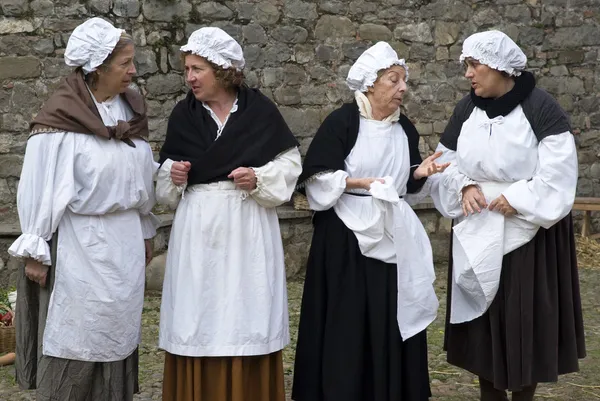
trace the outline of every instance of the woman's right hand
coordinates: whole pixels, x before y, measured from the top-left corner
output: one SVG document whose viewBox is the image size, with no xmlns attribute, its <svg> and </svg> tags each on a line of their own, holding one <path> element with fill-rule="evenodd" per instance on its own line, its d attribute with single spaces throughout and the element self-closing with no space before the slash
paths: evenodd
<svg viewBox="0 0 600 401">
<path fill-rule="evenodd" d="M 383 183 L 386 182 L 381 178 L 346 178 L 346 189 L 361 189 L 370 190 L 371 184 L 376 181 Z"/>
<path fill-rule="evenodd" d="M 173 162 L 171 169 L 171 178 L 174 184 L 179 186 L 187 183 L 188 177 L 188 173 L 191 168 L 191 163 L 187 161 L 183 161 L 179 162 Z"/>
<path fill-rule="evenodd" d="M 462 189 L 462 207 L 463 213 L 465 217 L 476 212 L 479 213 L 488 206 L 485 197 L 477 185 L 470 185 Z"/>
<path fill-rule="evenodd" d="M 49 267 L 33 259 L 27 259 L 25 267 L 25 274 L 28 279 L 37 283 L 42 287 L 46 286 L 47 275 Z"/>
</svg>

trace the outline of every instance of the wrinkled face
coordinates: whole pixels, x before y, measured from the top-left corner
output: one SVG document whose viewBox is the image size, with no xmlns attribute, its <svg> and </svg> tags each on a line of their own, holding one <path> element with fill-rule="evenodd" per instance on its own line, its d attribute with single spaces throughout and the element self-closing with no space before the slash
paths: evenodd
<svg viewBox="0 0 600 401">
<path fill-rule="evenodd" d="M 502 95 L 505 80 L 510 78 L 505 77 L 500 71 L 493 69 L 471 58 L 467 58 L 465 61 L 466 70 L 465 77 L 471 81 L 471 86 L 474 90 L 477 96 L 485 98 L 496 98 Z"/>
<path fill-rule="evenodd" d="M 369 87 L 366 96 L 368 97 L 372 107 L 387 116 L 395 112 L 401 105 L 404 94 L 407 90 L 407 86 L 405 81 L 406 71 L 402 66 L 395 65 L 377 74 L 380 75 L 372 87 Z"/>
<path fill-rule="evenodd" d="M 209 101 L 213 99 L 217 93 L 223 90 L 217 82 L 213 68 L 204 58 L 193 54 L 185 55 L 185 78 L 187 83 L 193 92 L 197 100 L 202 101 Z"/>
<path fill-rule="evenodd" d="M 124 92 L 132 82 L 132 80 L 136 73 L 134 62 L 135 50 L 133 45 L 128 45 L 116 54 L 114 54 L 107 69 L 101 68 L 97 69 L 98 77 L 98 87 L 102 89 L 113 96 Z"/>
</svg>

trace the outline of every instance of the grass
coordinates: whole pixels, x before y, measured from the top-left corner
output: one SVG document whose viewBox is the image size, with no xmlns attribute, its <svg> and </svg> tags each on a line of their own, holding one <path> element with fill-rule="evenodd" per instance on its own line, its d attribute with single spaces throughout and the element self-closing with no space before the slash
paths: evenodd
<svg viewBox="0 0 600 401">
<path fill-rule="evenodd" d="M 581 293 L 586 334 L 587 357 L 580 361 L 580 372 L 561 376 L 558 383 L 542 384 L 538 387 L 536 400 L 575 401 L 591 401 L 600 400 L 600 291 L 600 256 L 593 265 L 586 263 L 580 268 Z M 437 320 L 428 328 L 429 363 L 433 400 L 455 401 L 478 400 L 478 382 L 473 375 L 446 363 L 446 356 L 442 349 L 444 332 L 446 281 L 445 270 L 438 269 L 438 274 L 436 291 L 440 300 L 440 308 Z M 160 293 L 147 293 L 143 314 L 142 344 L 140 348 L 140 375 L 141 391 L 157 393 L 161 386 L 163 363 L 163 352 L 157 348 L 159 314 L 160 306 Z M 290 392 L 293 375 L 293 364 L 303 285 L 303 280 L 293 280 L 288 283 L 288 289 L 291 343 L 284 351 L 284 368 L 286 380 L 286 389 Z M 18 391 L 14 379 L 14 367 L 0 367 L 0 400 L 24 400 L 25 392 Z"/>
</svg>

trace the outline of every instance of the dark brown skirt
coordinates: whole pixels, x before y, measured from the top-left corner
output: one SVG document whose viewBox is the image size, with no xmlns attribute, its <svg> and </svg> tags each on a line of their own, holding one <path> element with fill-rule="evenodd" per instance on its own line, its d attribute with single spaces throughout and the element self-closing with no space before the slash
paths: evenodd
<svg viewBox="0 0 600 401">
<path fill-rule="evenodd" d="M 163 401 L 285 401 L 285 395 L 282 350 L 268 355 L 236 357 L 188 357 L 175 355 L 165 352 L 165 358 L 163 389 Z"/>
<path fill-rule="evenodd" d="M 557 381 L 558 375 L 578 371 L 578 359 L 585 357 L 585 343 L 574 235 L 571 214 L 548 229 L 541 228 L 533 240 L 527 244 L 504 256 L 500 284 L 497 294 L 486 314 L 470 322 L 458 324 L 449 324 L 451 296 L 452 262 L 450 262 L 445 340 L 448 363 L 469 371 L 493 383 L 495 388 L 516 391 L 536 383 Z"/>
</svg>

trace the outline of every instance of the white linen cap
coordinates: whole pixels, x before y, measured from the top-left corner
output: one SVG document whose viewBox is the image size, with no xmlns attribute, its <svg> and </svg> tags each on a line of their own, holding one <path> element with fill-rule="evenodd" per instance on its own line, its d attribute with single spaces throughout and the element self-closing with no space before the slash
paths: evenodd
<svg viewBox="0 0 600 401">
<path fill-rule="evenodd" d="M 69 38 L 64 56 L 65 62 L 68 66 L 77 67 L 81 67 L 86 75 L 96 70 L 106 59 L 112 52 L 119 41 L 124 30 L 116 28 L 110 23 L 98 17 L 94 17 L 77 26 Z"/>
<path fill-rule="evenodd" d="M 397 53 L 388 43 L 381 41 L 372 46 L 361 54 L 361 55 L 352 66 L 349 71 L 346 81 L 349 88 L 354 91 L 366 92 L 368 87 L 372 86 L 377 79 L 377 75 L 378 71 L 386 69 L 394 65 L 400 65 L 406 70 L 405 80 L 408 81 L 408 67 L 403 59 L 399 59 Z"/>
<path fill-rule="evenodd" d="M 521 75 L 521 71 L 525 69 L 527 62 L 527 57 L 515 42 L 507 35 L 500 31 L 493 30 L 474 34 L 470 36 L 464 41 L 460 58 L 460 63 L 464 62 L 466 58 L 471 58 L 493 69 L 505 72 L 513 76 L 517 76 Z"/>
<path fill-rule="evenodd" d="M 183 52 L 190 52 L 195 55 L 205 58 L 211 62 L 225 69 L 234 68 L 240 72 L 244 67 L 245 63 L 242 49 L 238 42 L 220 28 L 214 27 L 205 27 L 194 31 L 188 39 L 188 43 L 179 49 Z"/>
</svg>

